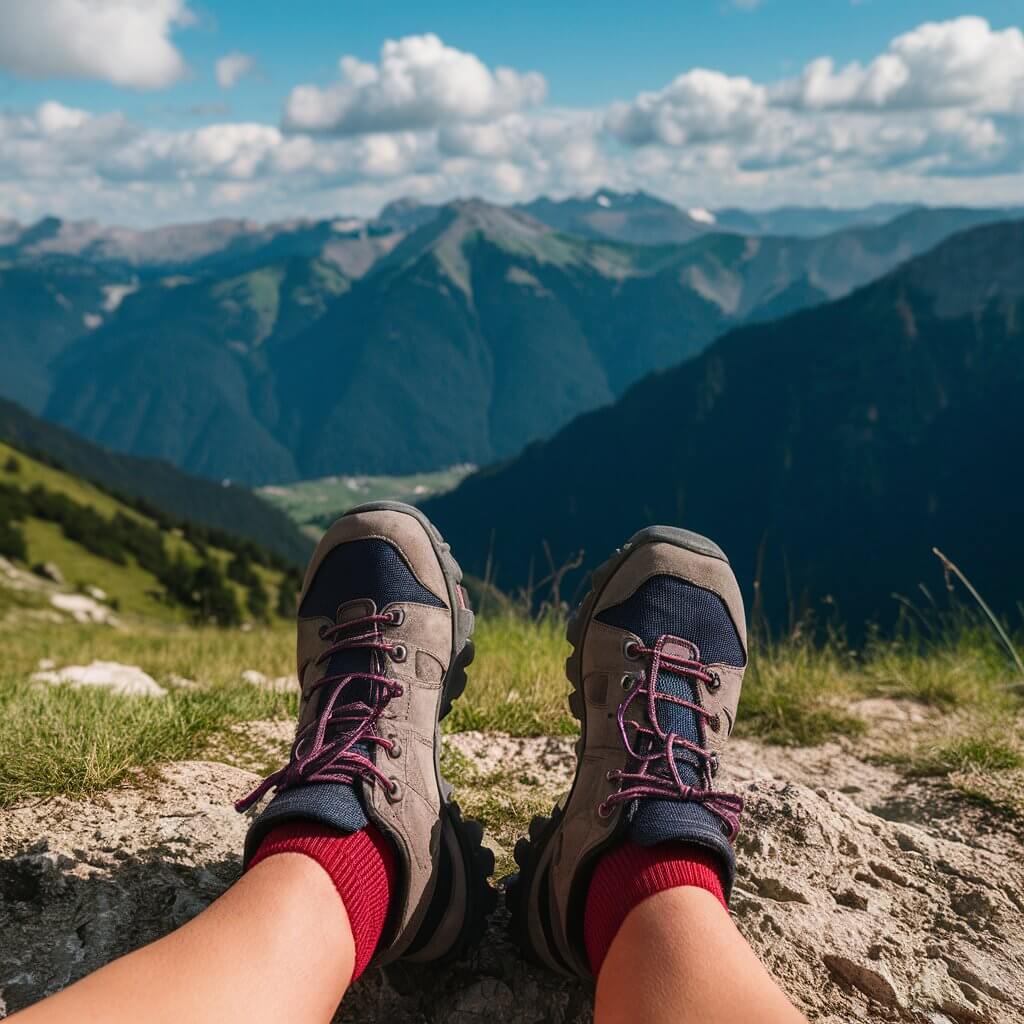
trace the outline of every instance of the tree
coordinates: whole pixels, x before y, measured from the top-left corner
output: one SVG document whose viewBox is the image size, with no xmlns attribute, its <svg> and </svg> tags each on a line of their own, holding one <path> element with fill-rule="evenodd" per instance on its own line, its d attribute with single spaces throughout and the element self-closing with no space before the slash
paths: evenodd
<svg viewBox="0 0 1024 1024">
<path fill-rule="evenodd" d="M 276 614 L 282 618 L 291 619 L 296 615 L 298 594 L 301 584 L 295 575 L 291 573 L 285 573 L 282 578 L 278 588 Z"/>
<path fill-rule="evenodd" d="M 25 561 L 27 557 L 27 547 L 24 536 L 21 530 L 11 522 L 6 520 L 0 520 L 0 555 L 9 558 Z"/>
<path fill-rule="evenodd" d="M 267 621 L 270 603 L 266 590 L 257 578 L 247 589 L 247 607 L 253 618 L 258 621 Z"/>
<path fill-rule="evenodd" d="M 241 620 L 241 614 L 234 590 L 230 587 L 217 565 L 210 561 L 204 561 L 195 571 L 192 578 L 192 595 L 197 619 L 204 621 L 212 621 L 221 626 L 237 626 Z"/>
</svg>

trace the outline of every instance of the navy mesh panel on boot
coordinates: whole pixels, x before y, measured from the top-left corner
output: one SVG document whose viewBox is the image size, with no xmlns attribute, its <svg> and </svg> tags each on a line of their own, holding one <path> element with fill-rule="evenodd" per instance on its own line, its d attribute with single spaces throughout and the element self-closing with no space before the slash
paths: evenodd
<svg viewBox="0 0 1024 1024">
<path fill-rule="evenodd" d="M 697 646 L 704 664 L 727 664 L 741 668 L 745 663 L 745 655 L 735 626 L 721 597 L 713 592 L 670 575 L 655 575 L 648 580 L 623 603 L 609 608 L 597 615 L 598 621 L 633 632 L 649 647 L 662 635 L 672 635 L 689 641 Z"/>
<path fill-rule="evenodd" d="M 385 540 L 367 539 L 342 544 L 330 551 L 319 567 L 299 610 L 299 618 L 324 617 L 336 622 L 338 607 L 353 600 L 372 600 L 378 611 L 397 601 L 445 608 L 444 603 L 422 585 L 393 545 Z M 363 829 L 368 821 L 362 799 L 361 784 L 354 786 L 341 783 L 312 783 L 288 789 L 275 796 L 253 824 L 246 841 L 246 860 L 253 855 L 264 835 L 275 826 L 297 818 L 310 819 L 348 834 Z M 336 652 L 327 664 L 326 676 L 371 670 L 373 654 L 367 650 L 353 649 Z M 339 703 L 369 701 L 372 683 L 358 678 L 346 685 Z M 361 744 L 354 748 L 369 756 L 374 756 L 369 744 Z M 329 686 L 321 692 L 326 696 Z"/>
<path fill-rule="evenodd" d="M 371 538 L 340 544 L 328 553 L 319 567 L 299 610 L 299 618 L 324 616 L 334 620 L 340 604 L 357 599 L 372 599 L 379 610 L 394 602 L 413 603 L 436 607 L 445 607 L 445 603 L 421 584 L 396 548 L 385 540 Z"/>
<path fill-rule="evenodd" d="M 717 594 L 674 577 L 659 574 L 644 583 L 629 599 L 598 614 L 597 620 L 637 634 L 646 646 L 652 646 L 660 636 L 670 635 L 697 645 L 703 662 L 743 666 L 746 660 L 737 630 L 723 601 Z M 718 816 L 697 802 L 648 798 L 634 801 L 628 813 L 630 839 L 647 847 L 672 840 L 703 846 L 719 856 L 725 872 L 724 884 L 728 893 L 735 873 L 734 854 Z M 691 710 L 665 701 L 658 701 L 658 716 L 661 729 L 703 747 L 698 716 Z M 657 690 L 696 703 L 702 703 L 692 679 L 661 669 L 656 684 Z M 682 749 L 675 756 L 683 783 L 699 788 L 705 787 L 700 757 Z"/>
</svg>

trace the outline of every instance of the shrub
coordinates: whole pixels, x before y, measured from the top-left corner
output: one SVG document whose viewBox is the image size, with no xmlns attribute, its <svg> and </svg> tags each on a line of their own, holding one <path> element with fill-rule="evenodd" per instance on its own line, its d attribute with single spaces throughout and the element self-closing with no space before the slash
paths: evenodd
<svg viewBox="0 0 1024 1024">
<path fill-rule="evenodd" d="M 17 559 L 23 561 L 27 560 L 27 546 L 23 533 L 13 522 L 5 518 L 0 518 L 0 555 L 12 559 Z"/>
</svg>

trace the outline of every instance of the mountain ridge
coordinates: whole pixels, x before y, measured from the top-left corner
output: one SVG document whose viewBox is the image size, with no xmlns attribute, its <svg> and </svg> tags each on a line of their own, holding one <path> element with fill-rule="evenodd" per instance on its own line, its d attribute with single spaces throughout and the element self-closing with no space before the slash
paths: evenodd
<svg viewBox="0 0 1024 1024">
<path fill-rule="evenodd" d="M 1024 382 L 1024 221 L 975 227 L 838 301 L 730 332 L 694 359 L 636 382 L 615 405 L 582 415 L 549 440 L 527 448 L 519 457 L 469 476 L 456 490 L 426 503 L 424 509 L 458 543 L 463 566 L 473 574 L 490 567 L 495 584 L 512 590 L 546 574 L 548 552 L 557 567 L 585 548 L 585 570 L 651 520 L 682 525 L 715 538 L 729 554 L 755 615 L 778 629 L 806 610 L 826 615 L 837 607 L 845 622 L 891 621 L 898 609 L 890 594 L 913 592 L 920 581 L 940 577 L 930 551 L 936 544 L 957 561 L 996 609 L 1010 610 L 1016 597 L 1006 565 L 1024 565 L 1024 547 L 1013 511 L 1024 494 L 1007 467 L 1024 463 L 1024 426 L 1015 396 Z M 947 282 L 952 272 L 965 282 L 951 299 Z"/>
</svg>

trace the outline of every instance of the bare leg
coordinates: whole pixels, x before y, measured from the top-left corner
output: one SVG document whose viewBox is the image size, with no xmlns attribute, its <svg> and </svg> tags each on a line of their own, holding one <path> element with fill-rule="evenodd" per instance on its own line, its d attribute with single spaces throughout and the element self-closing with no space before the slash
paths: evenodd
<svg viewBox="0 0 1024 1024">
<path fill-rule="evenodd" d="M 329 1022 L 346 990 L 353 971 L 354 947 L 348 917 L 328 874 L 309 857 L 287 853 L 268 858 L 254 868 L 203 913 L 177 931 L 106 966 L 72 986 L 12 1018 L 19 1024 L 174 1024 L 230 1024 L 235 1021 L 250 1024 Z"/>
<path fill-rule="evenodd" d="M 706 890 L 693 887 L 679 887 L 663 891 L 639 903 L 626 918 L 613 941 L 598 976 L 594 1024 L 622 1024 L 639 1021 L 658 1024 L 805 1024 L 805 1018 L 794 1008 L 754 954 L 716 898 Z"/>
</svg>

